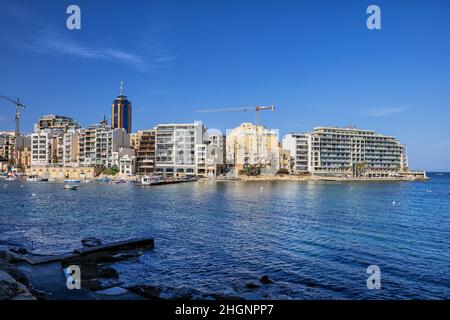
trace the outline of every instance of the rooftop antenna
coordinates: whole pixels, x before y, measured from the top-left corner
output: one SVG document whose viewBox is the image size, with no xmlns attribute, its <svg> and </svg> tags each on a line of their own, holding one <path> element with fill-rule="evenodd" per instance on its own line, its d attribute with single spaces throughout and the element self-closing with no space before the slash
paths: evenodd
<svg viewBox="0 0 450 320">
<path fill-rule="evenodd" d="M 120 84 L 120 96 L 123 96 L 123 81 L 121 81 Z"/>
</svg>

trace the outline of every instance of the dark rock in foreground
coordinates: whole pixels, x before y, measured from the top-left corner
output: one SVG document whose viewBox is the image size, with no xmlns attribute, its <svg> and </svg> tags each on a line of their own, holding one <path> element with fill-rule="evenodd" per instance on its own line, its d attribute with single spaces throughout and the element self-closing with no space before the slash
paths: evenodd
<svg viewBox="0 0 450 320">
<path fill-rule="evenodd" d="M 260 278 L 260 282 L 264 284 L 269 284 L 273 283 L 267 275 L 265 275 Z"/>
<path fill-rule="evenodd" d="M 253 283 L 249 282 L 251 283 L 246 283 L 245 288 L 248 289 L 253 289 L 260 288 L 260 285 L 258 285 L 254 283 Z"/>
<path fill-rule="evenodd" d="M 10 275 L 4 271 L 0 271 L 0 300 L 35 300 L 36 298 L 32 296 L 32 295 L 26 286 L 21 283 L 17 281 Z"/>
<path fill-rule="evenodd" d="M 216 293 L 212 293 L 208 294 L 194 289 L 184 288 L 175 288 L 163 286 L 141 285 L 134 285 L 125 289 L 145 297 L 152 300 L 244 300 L 243 298 L 235 296 L 230 296 L 222 294 Z"/>
</svg>

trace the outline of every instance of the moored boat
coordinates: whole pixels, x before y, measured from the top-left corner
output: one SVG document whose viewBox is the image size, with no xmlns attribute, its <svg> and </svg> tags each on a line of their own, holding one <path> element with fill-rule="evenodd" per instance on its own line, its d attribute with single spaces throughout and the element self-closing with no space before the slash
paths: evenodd
<svg viewBox="0 0 450 320">
<path fill-rule="evenodd" d="M 44 178 L 37 176 L 29 176 L 27 179 L 27 181 L 32 182 L 47 182 L 48 180 L 48 178 Z"/>
<path fill-rule="evenodd" d="M 162 182 L 165 180 L 160 176 L 150 176 L 146 175 L 141 178 L 141 185 L 154 185 Z"/>
<path fill-rule="evenodd" d="M 192 182 L 197 181 L 197 177 L 179 177 L 171 179 L 164 179 L 163 177 L 159 176 L 143 176 L 140 185 L 143 186 L 152 186 L 157 185 L 172 184 L 188 182 Z"/>
<path fill-rule="evenodd" d="M 78 186 L 79 185 L 73 184 L 66 184 L 64 187 L 64 189 L 69 190 L 77 190 Z"/>
<path fill-rule="evenodd" d="M 71 184 L 80 183 L 80 180 L 76 179 L 67 179 L 63 181 L 67 184 Z"/>
</svg>

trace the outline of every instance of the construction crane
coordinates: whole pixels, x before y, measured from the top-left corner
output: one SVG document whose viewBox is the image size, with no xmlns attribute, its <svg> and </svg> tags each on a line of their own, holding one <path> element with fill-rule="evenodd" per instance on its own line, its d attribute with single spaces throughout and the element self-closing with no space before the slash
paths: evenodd
<svg viewBox="0 0 450 320">
<path fill-rule="evenodd" d="M 275 106 L 271 105 L 273 106 L 258 106 L 254 107 L 234 108 L 210 109 L 197 110 L 196 112 L 203 113 L 224 112 L 243 112 L 254 111 L 255 113 L 255 117 L 256 137 L 258 164 L 260 168 L 261 166 L 260 146 L 259 139 L 259 128 L 258 124 L 259 118 L 259 112 L 264 110 L 275 111 Z"/>
<path fill-rule="evenodd" d="M 25 104 L 24 106 L 21 102 L 20 104 L 19 98 L 15 98 L 17 99 L 15 100 L 3 95 L 0 95 L 0 99 L 1 98 L 15 104 L 16 108 L 15 119 L 16 128 L 15 129 L 15 136 L 16 150 L 17 148 L 20 132 L 20 110 L 21 108 L 25 109 Z"/>
</svg>

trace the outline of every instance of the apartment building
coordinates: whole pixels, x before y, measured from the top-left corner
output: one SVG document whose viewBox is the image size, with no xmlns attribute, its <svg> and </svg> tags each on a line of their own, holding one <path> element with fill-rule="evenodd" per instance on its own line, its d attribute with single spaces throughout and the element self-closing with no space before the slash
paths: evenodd
<svg viewBox="0 0 450 320">
<path fill-rule="evenodd" d="M 79 139 L 80 129 L 70 128 L 63 136 L 63 165 L 69 167 L 74 167 L 78 166 L 79 144 Z"/>
<path fill-rule="evenodd" d="M 407 170 L 408 165 L 406 151 L 406 146 L 402 145 L 395 137 L 383 135 L 370 130 L 364 130 L 353 128 L 318 127 L 308 134 L 287 134 L 283 140 L 283 147 L 292 151 L 295 159 L 295 172 L 305 172 L 305 163 L 307 163 L 307 172 L 314 175 L 352 177 L 358 176 L 371 177 L 385 177 L 394 176 L 398 173 Z M 305 152 L 306 148 L 307 143 L 307 153 Z"/>
<path fill-rule="evenodd" d="M 195 160 L 197 173 L 196 174 L 200 176 L 206 176 L 207 172 L 207 145 L 205 144 L 196 144 L 195 147 Z"/>
<path fill-rule="evenodd" d="M 126 130 L 122 128 L 111 129 L 104 123 L 92 126 L 85 129 L 81 129 L 79 135 L 79 152 L 78 161 L 81 166 L 98 166 L 113 167 L 113 153 L 120 147 L 130 147 L 130 137 Z"/>
<path fill-rule="evenodd" d="M 15 142 L 15 132 L 13 131 L 2 131 L 4 132 L 0 132 L 0 160 L 8 161 L 13 160 L 14 156 Z"/>
<path fill-rule="evenodd" d="M 206 175 L 213 177 L 225 173 L 226 167 L 226 136 L 217 130 L 209 130 L 204 134 L 204 139 L 206 146 Z"/>
<path fill-rule="evenodd" d="M 136 151 L 136 172 L 141 175 L 150 174 L 155 171 L 155 144 L 156 130 L 143 130 L 138 132 L 134 136 L 132 140 L 133 141 L 132 145 Z"/>
<path fill-rule="evenodd" d="M 206 130 L 201 121 L 192 123 L 180 124 L 161 124 L 155 127 L 156 135 L 155 158 L 156 170 L 154 172 L 168 176 L 183 175 L 196 175 L 203 170 L 203 165 L 197 161 L 202 158 L 199 155 L 197 145 L 203 145 L 203 136 Z"/>
<path fill-rule="evenodd" d="M 309 162 L 308 164 L 309 156 L 309 134 L 286 134 L 282 140 L 282 148 L 290 151 L 290 155 L 292 159 L 293 163 L 293 171 L 298 174 L 301 173 L 305 173 L 309 172 Z"/>
<path fill-rule="evenodd" d="M 262 126 L 256 126 L 250 123 L 243 123 L 238 127 L 228 132 L 227 131 L 226 146 L 226 153 L 227 163 L 235 167 L 239 170 L 247 166 L 258 165 L 275 169 L 278 169 L 279 165 L 279 157 L 278 132 L 274 130 L 270 130 Z"/>
<path fill-rule="evenodd" d="M 58 152 L 58 144 L 56 140 L 57 138 L 62 132 L 61 130 L 43 129 L 38 131 L 31 134 L 31 166 L 43 166 L 50 165 L 54 159 Z"/>
</svg>

